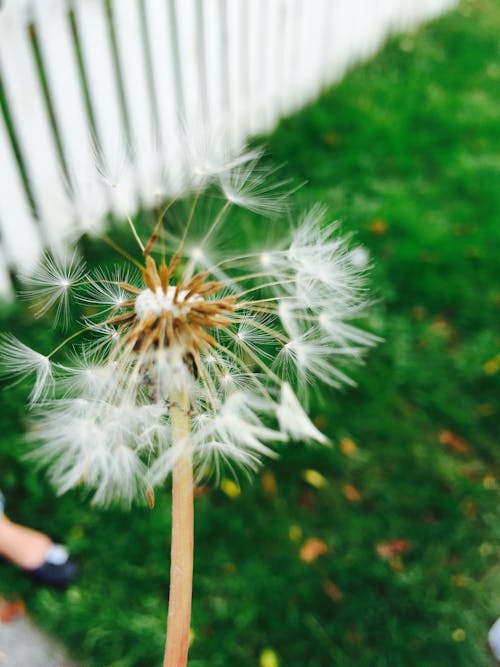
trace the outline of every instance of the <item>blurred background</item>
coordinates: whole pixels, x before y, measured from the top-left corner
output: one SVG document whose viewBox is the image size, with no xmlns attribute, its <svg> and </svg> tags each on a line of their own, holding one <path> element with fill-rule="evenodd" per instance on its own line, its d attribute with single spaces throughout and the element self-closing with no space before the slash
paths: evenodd
<svg viewBox="0 0 500 667">
<path fill-rule="evenodd" d="M 498 549 L 498 381 L 500 368 L 498 258 L 500 244 L 499 61 L 500 6 L 493 0 L 463 0 L 451 12 L 416 31 L 397 31 L 380 52 L 310 103 L 318 91 L 312 89 L 293 108 L 276 111 L 288 114 L 264 140 L 272 162 L 282 165 L 279 176 L 297 184 L 308 182 L 294 196 L 300 209 L 321 201 L 367 249 L 373 265 L 372 286 L 377 300 L 367 325 L 385 339 L 356 373 L 357 388 L 325 392 L 310 409 L 316 423 L 334 441 L 331 450 L 290 446 L 278 461 L 266 465 L 253 481 L 224 479 L 219 490 L 205 490 L 196 500 L 195 568 L 190 666 L 199 667 L 254 666 L 321 667 L 486 666 L 495 664 L 487 646 L 487 630 L 500 612 Z M 0 593 L 7 598 L 21 597 L 37 623 L 61 640 L 81 663 L 90 667 L 135 667 L 161 663 L 167 603 L 170 522 L 168 490 L 157 494 L 156 509 L 95 509 L 79 490 L 56 499 L 42 473 L 25 459 L 26 387 L 19 385 L 2 394 L 2 432 L 0 436 L 0 483 L 12 518 L 45 531 L 66 542 L 81 566 L 80 578 L 64 593 L 34 588 L 15 568 L 0 564 Z M 2 327 L 37 349 L 51 349 L 59 335 L 47 321 L 34 321 L 24 301 L 5 301 L 1 307 Z M 12 136 L 20 133 L 8 104 L 5 67 L 2 74 L 2 109 Z M 83 239 L 82 250 L 90 263 L 109 257 L 93 239 Z M 18 139 L 16 163 L 23 163 L 23 140 Z M 23 237 L 13 269 L 22 262 Z M 32 209 L 41 208 L 35 190 Z M 249 126 L 251 135 L 268 128 Z M 139 187 L 138 201 L 148 199 Z"/>
</svg>

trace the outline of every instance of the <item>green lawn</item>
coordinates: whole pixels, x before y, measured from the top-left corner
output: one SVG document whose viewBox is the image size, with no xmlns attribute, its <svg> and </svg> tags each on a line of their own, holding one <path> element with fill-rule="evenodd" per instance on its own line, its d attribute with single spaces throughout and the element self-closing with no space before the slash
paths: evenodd
<svg viewBox="0 0 500 667">
<path fill-rule="evenodd" d="M 263 651 L 278 657 L 280 667 L 485 667 L 493 663 L 486 646 L 487 629 L 500 612 L 498 553 L 498 472 L 495 459 L 499 417 L 497 404 L 500 364 L 498 337 L 500 218 L 500 68 L 499 59 L 500 5 L 494 0 L 474 0 L 415 34 L 396 37 L 374 61 L 360 67 L 315 103 L 281 124 L 267 142 L 269 155 L 294 182 L 309 182 L 295 195 L 301 207 L 322 201 L 371 252 L 376 303 L 368 324 L 387 341 L 370 354 L 367 365 L 356 372 L 358 388 L 325 393 L 312 412 L 336 445 L 331 450 L 290 445 L 280 460 L 266 467 L 252 485 L 244 480 L 238 497 L 216 490 L 196 500 L 196 544 L 191 667 L 258 666 Z M 0 480 L 13 518 L 63 537 L 81 564 L 81 578 L 64 593 L 33 589 L 12 567 L 1 565 L 0 592 L 21 595 L 39 623 L 56 634 L 87 667 L 140 667 L 161 664 L 168 586 L 169 498 L 158 493 L 156 509 L 106 510 L 91 508 L 78 491 L 56 500 L 43 475 L 23 458 L 24 386 L 5 392 L 0 450 Z M 4 308 L 3 327 L 44 350 L 57 335 L 18 305 Z M 322 541 L 329 550 L 309 564 L 299 556 L 310 537 Z M 307 470 L 319 471 L 325 480 L 318 486 L 311 483 Z"/>
</svg>

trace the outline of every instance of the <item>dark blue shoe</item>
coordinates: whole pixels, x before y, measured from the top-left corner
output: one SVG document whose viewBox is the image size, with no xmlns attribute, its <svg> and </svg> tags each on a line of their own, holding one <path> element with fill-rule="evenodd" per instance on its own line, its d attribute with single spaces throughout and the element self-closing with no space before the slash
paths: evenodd
<svg viewBox="0 0 500 667">
<path fill-rule="evenodd" d="M 75 578 L 77 574 L 77 567 L 74 561 L 70 559 L 67 549 L 63 545 L 53 544 L 49 549 L 46 555 L 45 562 L 39 567 L 32 569 L 25 569 L 24 571 L 40 584 L 62 589 L 66 588 Z"/>
</svg>

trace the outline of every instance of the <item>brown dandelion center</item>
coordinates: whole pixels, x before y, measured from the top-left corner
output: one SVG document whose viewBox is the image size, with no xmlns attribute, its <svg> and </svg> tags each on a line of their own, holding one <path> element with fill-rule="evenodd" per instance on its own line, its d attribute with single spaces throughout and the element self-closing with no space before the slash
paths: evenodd
<svg viewBox="0 0 500 667">
<path fill-rule="evenodd" d="M 189 296 L 186 290 L 179 291 L 177 287 L 169 284 L 165 292 L 160 286 L 154 292 L 148 288 L 142 291 L 137 297 L 135 304 L 135 310 L 138 317 L 142 319 L 150 313 L 160 317 L 163 312 L 170 312 L 173 317 L 180 317 L 188 314 L 193 304 L 200 301 L 204 298 L 197 294 L 193 294 Z"/>
<path fill-rule="evenodd" d="M 164 263 L 158 268 L 152 256 L 146 256 L 146 268 L 143 271 L 145 287 L 142 291 L 137 290 L 134 305 L 134 312 L 128 315 L 130 329 L 128 339 L 132 344 L 135 351 L 145 352 L 148 348 L 179 347 L 182 354 L 196 354 L 201 346 L 217 345 L 216 341 L 207 330 L 229 326 L 234 322 L 230 316 L 235 308 L 235 296 L 216 297 L 223 287 L 221 282 L 208 280 L 208 272 L 199 273 L 189 279 L 172 284 L 173 275 L 178 265 L 178 258 L 174 257 L 168 266 Z"/>
</svg>

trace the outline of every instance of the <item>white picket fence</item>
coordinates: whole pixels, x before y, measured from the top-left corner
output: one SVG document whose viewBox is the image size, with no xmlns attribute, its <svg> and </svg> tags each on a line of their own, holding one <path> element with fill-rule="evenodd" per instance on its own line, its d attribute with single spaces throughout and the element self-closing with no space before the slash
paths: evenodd
<svg viewBox="0 0 500 667">
<path fill-rule="evenodd" d="M 6 0 L 0 0 L 0 269 L 0 294 L 10 295 L 10 272 L 30 269 L 44 248 L 91 224 L 109 211 L 122 214 L 124 200 L 130 212 L 156 202 L 159 183 L 169 182 L 171 191 L 181 187 L 183 163 L 181 125 L 195 129 L 201 123 L 213 127 L 236 147 L 252 135 L 269 132 L 278 120 L 316 97 L 323 88 L 340 79 L 349 66 L 372 55 L 389 33 L 412 27 L 454 5 L 452 0 Z M 120 191 L 110 195 L 95 167 L 97 151 L 109 174 L 120 169 Z"/>
</svg>

